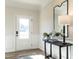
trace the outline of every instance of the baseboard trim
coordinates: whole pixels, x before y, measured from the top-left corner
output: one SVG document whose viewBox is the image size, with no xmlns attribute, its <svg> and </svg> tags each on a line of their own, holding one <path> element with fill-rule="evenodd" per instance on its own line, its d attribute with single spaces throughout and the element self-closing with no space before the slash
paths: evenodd
<svg viewBox="0 0 79 59">
<path fill-rule="evenodd" d="M 15 53 L 23 51 L 27 51 L 34 50 L 39 50 L 44 51 L 39 48 L 34 48 L 36 49 L 27 49 L 15 51 L 9 52 L 5 52 L 5 54 L 10 53 Z"/>
</svg>

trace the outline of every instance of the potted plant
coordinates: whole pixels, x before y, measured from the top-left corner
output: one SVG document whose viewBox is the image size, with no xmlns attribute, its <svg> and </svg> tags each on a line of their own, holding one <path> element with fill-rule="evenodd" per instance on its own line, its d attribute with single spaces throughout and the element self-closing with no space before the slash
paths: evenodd
<svg viewBox="0 0 79 59">
<path fill-rule="evenodd" d="M 53 35 L 59 37 L 57 36 L 62 36 L 64 35 L 59 32 L 57 32 Z"/>
<path fill-rule="evenodd" d="M 49 40 L 52 35 L 52 33 L 49 33 L 49 34 L 45 32 L 44 34 L 43 32 L 44 39 L 46 36 L 47 40 L 48 38 Z"/>
<path fill-rule="evenodd" d="M 50 32 L 49 34 L 45 32 L 44 34 L 43 32 L 43 37 L 47 39 L 51 39 L 49 38 L 53 37 L 53 39 L 57 39 L 61 37 L 59 36 L 63 37 L 63 34 L 60 32 L 56 32 L 54 33 Z"/>
</svg>

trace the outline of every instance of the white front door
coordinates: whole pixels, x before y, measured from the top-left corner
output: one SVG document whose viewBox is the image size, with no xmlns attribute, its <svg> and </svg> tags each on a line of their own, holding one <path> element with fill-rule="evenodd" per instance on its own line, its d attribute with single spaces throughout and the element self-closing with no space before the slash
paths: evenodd
<svg viewBox="0 0 79 59">
<path fill-rule="evenodd" d="M 32 48 L 31 47 L 31 37 L 30 32 L 31 34 L 30 29 L 31 28 L 30 25 L 31 27 L 30 22 L 30 18 L 28 17 L 19 16 L 18 15 L 17 20 L 16 24 L 17 22 L 16 26 L 17 24 L 16 31 L 16 37 L 15 44 L 16 46 L 15 47 L 16 51 L 20 50 L 24 50 Z"/>
</svg>

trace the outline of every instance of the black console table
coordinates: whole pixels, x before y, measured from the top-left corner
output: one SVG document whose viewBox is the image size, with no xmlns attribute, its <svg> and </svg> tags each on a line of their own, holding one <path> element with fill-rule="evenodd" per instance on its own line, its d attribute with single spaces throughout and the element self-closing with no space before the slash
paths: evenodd
<svg viewBox="0 0 79 59">
<path fill-rule="evenodd" d="M 68 59 L 68 46 L 72 46 L 74 44 L 69 43 L 65 43 L 65 44 L 60 41 L 58 41 L 55 39 L 50 39 L 48 41 L 47 39 L 43 40 L 44 42 L 44 46 L 45 54 L 45 58 L 46 58 L 50 59 L 48 58 L 51 57 L 54 59 L 56 58 L 52 57 L 52 44 L 58 46 L 59 46 L 59 59 L 63 59 L 60 57 L 62 56 L 61 53 L 61 49 L 62 47 L 66 47 L 66 59 Z M 46 43 L 50 43 L 50 55 L 47 55 L 46 50 Z"/>
</svg>

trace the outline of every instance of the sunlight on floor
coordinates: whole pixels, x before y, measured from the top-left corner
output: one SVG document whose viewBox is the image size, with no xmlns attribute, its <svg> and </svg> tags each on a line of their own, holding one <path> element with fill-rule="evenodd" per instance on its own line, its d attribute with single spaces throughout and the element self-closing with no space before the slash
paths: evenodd
<svg viewBox="0 0 79 59">
<path fill-rule="evenodd" d="M 44 59 L 44 56 L 42 55 L 34 55 L 30 56 L 32 59 Z"/>
<path fill-rule="evenodd" d="M 43 55 L 32 55 L 30 56 L 26 56 L 18 58 L 20 59 L 45 59 Z"/>
</svg>

